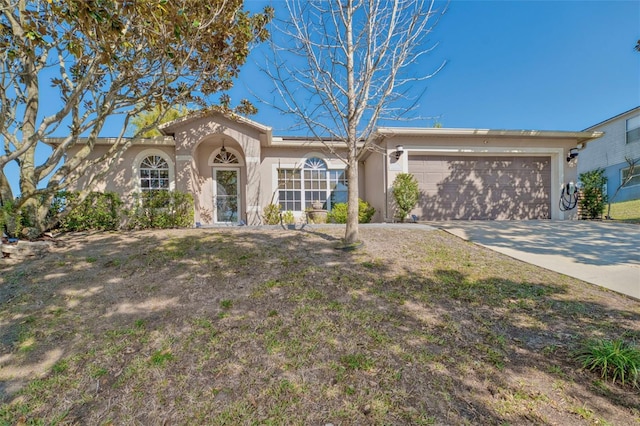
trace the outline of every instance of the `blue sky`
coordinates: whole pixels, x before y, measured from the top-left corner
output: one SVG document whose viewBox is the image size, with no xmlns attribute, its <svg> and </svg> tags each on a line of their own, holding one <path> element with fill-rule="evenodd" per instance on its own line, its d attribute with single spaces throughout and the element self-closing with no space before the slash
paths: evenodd
<svg viewBox="0 0 640 426">
<path fill-rule="evenodd" d="M 640 1 L 464 1 L 452 0 L 446 13 L 431 36 L 430 41 L 438 46 L 426 57 L 421 65 L 429 74 L 446 61 L 446 66 L 429 81 L 416 114 L 427 119 L 397 123 L 401 126 L 432 126 L 436 120 L 446 127 L 509 129 L 580 130 L 640 105 L 640 53 L 633 49 L 640 36 Z M 252 52 L 231 94 L 235 102 L 247 97 L 258 107 L 260 113 L 250 118 L 273 127 L 275 135 L 291 135 L 291 119 L 283 116 L 273 108 L 263 104 L 255 95 L 269 100 L 272 84 L 260 71 L 268 45 L 261 45 Z M 279 1 L 247 0 L 246 5 L 251 10 L 260 10 L 268 3 L 281 12 L 285 3 Z M 121 120 L 112 120 L 100 135 L 113 137 L 119 133 Z M 12 164 L 6 170 L 13 187 L 17 189 L 17 168 Z M 37 155 L 46 156 L 45 148 Z"/>
<path fill-rule="evenodd" d="M 447 65 L 428 82 L 417 113 L 420 117 L 433 117 L 445 127 L 557 130 L 581 130 L 634 107 L 640 105 L 640 53 L 633 49 L 640 36 L 640 1 L 453 1 L 429 39 L 438 46 L 425 59 L 422 66 L 429 74 L 445 60 Z M 247 97 L 255 103 L 260 112 L 251 119 L 273 127 L 275 134 L 289 134 L 290 120 L 254 97 L 253 93 L 269 99 L 270 82 L 260 75 L 259 63 L 264 60 L 263 46 L 253 52 L 232 94 L 233 99 Z M 247 1 L 249 9 L 256 10 L 270 3 L 277 11 L 282 9 L 283 1 Z M 398 124 L 413 126 L 433 126 L 434 118 Z"/>
</svg>

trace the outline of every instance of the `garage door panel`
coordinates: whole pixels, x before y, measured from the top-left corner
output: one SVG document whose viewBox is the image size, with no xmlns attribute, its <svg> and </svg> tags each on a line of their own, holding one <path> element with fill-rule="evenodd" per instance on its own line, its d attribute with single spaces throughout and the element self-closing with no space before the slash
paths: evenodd
<svg viewBox="0 0 640 426">
<path fill-rule="evenodd" d="M 428 156 L 410 156 L 409 161 L 409 172 L 414 174 L 419 183 L 421 194 L 419 203 L 412 213 L 424 220 L 441 220 L 462 219 L 466 220 L 509 219 L 529 219 L 550 217 L 550 188 L 551 176 L 550 157 Z"/>
</svg>

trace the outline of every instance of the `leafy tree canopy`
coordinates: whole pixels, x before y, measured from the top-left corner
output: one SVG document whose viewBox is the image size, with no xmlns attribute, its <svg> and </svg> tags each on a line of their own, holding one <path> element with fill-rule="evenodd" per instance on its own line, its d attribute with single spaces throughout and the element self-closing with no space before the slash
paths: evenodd
<svg viewBox="0 0 640 426">
<path fill-rule="evenodd" d="M 26 210 L 31 235 L 42 233 L 47 226 L 46 211 L 54 193 L 69 186 L 89 169 L 94 170 L 87 182 L 87 194 L 94 180 L 99 179 L 129 143 L 123 137 L 131 117 L 158 107 L 165 111 L 174 105 L 187 105 L 205 109 L 211 106 L 210 95 L 230 89 L 254 42 L 264 41 L 268 36 L 267 26 L 273 14 L 270 8 L 255 14 L 244 11 L 242 0 L 157 0 L 135 1 L 95 0 L 66 0 L 30 1 L 0 0 L 0 134 L 3 150 L 0 160 L 0 204 L 13 210 Z M 89 154 L 108 117 L 119 114 L 125 118 L 122 130 L 106 154 L 97 158 Z M 20 170 L 20 197 L 15 196 L 6 176 L 6 165 L 16 161 Z M 35 148 L 48 141 L 54 148 L 45 161 L 36 165 Z M 220 109 L 225 111 L 252 112 L 253 107 L 244 100 L 238 108 L 230 109 L 227 97 Z M 41 100 L 44 86 L 49 86 L 47 96 L 55 92 L 54 99 Z M 52 143 L 49 137 L 60 134 L 66 135 Z M 157 123 L 149 122 L 144 127 L 153 128 Z"/>
<path fill-rule="evenodd" d="M 143 111 L 131 119 L 132 128 L 131 129 L 135 137 L 140 137 L 147 138 L 161 136 L 161 134 L 157 127 L 158 124 L 166 123 L 187 115 L 191 112 L 187 107 L 183 106 L 171 107 L 168 109 L 163 109 L 161 105 L 157 105 L 151 110 L 147 111 Z"/>
</svg>

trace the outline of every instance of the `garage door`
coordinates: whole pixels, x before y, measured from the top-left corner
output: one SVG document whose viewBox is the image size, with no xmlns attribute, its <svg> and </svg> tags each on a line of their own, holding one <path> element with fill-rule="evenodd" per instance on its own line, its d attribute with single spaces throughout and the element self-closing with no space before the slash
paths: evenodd
<svg viewBox="0 0 640 426">
<path fill-rule="evenodd" d="M 551 174 L 550 157 L 454 156 L 409 156 L 409 170 L 418 180 L 421 192 L 419 204 L 412 213 L 416 215 L 422 220 L 442 220 L 541 219 L 550 218 L 550 190 Z"/>
</svg>

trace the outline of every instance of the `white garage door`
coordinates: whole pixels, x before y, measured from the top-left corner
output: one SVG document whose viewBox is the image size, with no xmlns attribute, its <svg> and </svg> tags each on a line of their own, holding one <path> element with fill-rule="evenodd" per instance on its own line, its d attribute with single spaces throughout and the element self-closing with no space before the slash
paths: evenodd
<svg viewBox="0 0 640 426">
<path fill-rule="evenodd" d="M 470 220 L 543 219 L 550 218 L 550 201 L 551 161 L 550 157 L 456 156 L 424 156 L 409 156 L 409 170 L 418 180 L 421 192 L 419 203 L 412 213 L 416 215 L 422 220 Z"/>
</svg>

